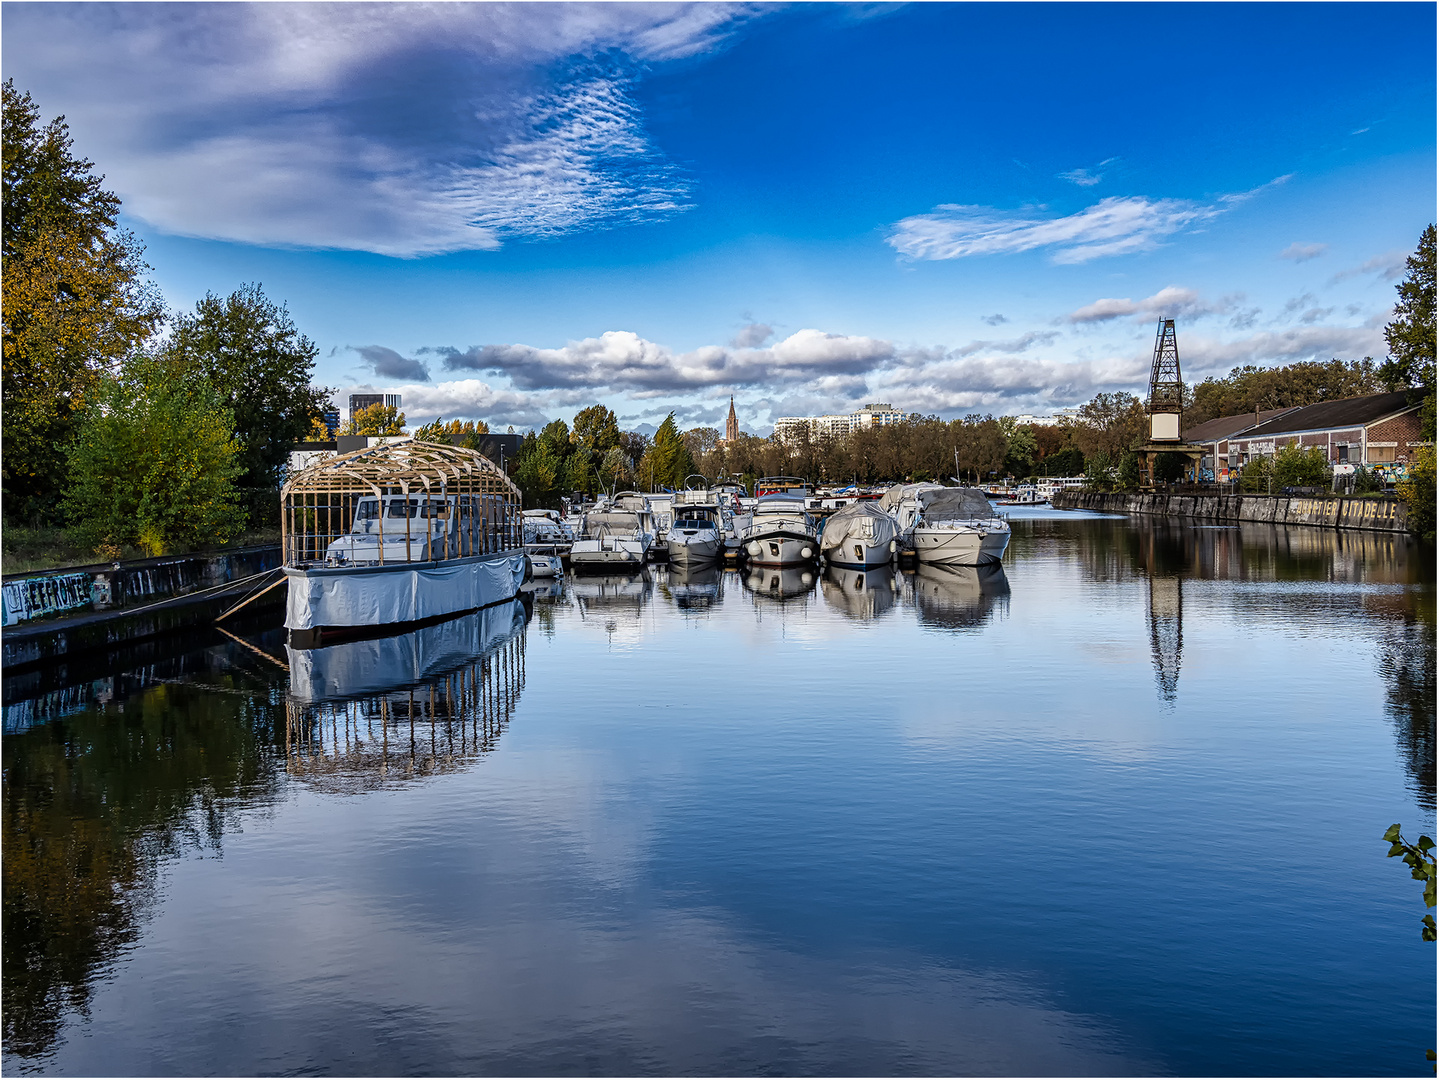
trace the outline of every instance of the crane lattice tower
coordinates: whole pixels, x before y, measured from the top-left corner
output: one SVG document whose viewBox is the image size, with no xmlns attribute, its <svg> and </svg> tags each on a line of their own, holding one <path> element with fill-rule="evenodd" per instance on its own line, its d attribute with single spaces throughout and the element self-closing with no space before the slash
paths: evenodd
<svg viewBox="0 0 1439 1080">
<path fill-rule="evenodd" d="M 1161 319 L 1158 326 L 1150 380 L 1148 410 L 1150 415 L 1151 439 L 1174 440 L 1179 439 L 1179 414 L 1183 411 L 1184 385 L 1181 374 L 1174 319 Z"/>
</svg>

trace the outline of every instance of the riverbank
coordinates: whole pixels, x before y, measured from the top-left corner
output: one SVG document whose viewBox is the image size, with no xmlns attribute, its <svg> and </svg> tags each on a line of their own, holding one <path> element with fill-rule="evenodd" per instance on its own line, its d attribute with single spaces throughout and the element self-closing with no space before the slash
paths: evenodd
<svg viewBox="0 0 1439 1080">
<path fill-rule="evenodd" d="M 1119 492 L 1107 493 L 1070 490 L 1055 493 L 1051 504 L 1059 509 L 1081 509 L 1102 512 L 1229 522 L 1256 522 L 1291 525 L 1304 525 L 1407 534 L 1407 505 L 1392 498 L 1361 498 L 1340 496 L 1226 495 Z"/>
<path fill-rule="evenodd" d="M 212 621 L 216 615 L 267 580 L 262 577 L 280 566 L 280 545 L 273 544 L 214 554 L 138 560 L 126 563 L 66 568 L 48 573 L 5 577 L 2 590 L 5 627 L 0 643 L 0 657 L 9 675 L 30 667 L 74 659 L 78 654 L 108 652 L 140 641 L 181 632 Z M 268 599 L 283 603 L 284 591 L 276 588 Z"/>
</svg>

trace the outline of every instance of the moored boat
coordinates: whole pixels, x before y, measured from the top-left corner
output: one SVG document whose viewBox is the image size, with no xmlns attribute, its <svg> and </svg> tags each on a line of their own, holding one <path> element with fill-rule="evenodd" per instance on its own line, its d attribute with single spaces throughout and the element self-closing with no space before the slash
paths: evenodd
<svg viewBox="0 0 1439 1080">
<path fill-rule="evenodd" d="M 896 557 L 900 529 L 895 518 L 872 501 L 854 501 L 825 519 L 820 535 L 820 550 L 828 564 L 865 570 L 886 566 Z"/>
<path fill-rule="evenodd" d="M 745 554 L 750 564 L 766 567 L 795 566 L 815 561 L 820 553 L 815 519 L 805 509 L 807 490 L 803 481 L 782 477 L 761 479 L 756 484 L 757 498 L 750 523 L 740 536 Z"/>
<path fill-rule="evenodd" d="M 949 488 L 934 484 L 912 484 L 893 487 L 881 501 L 881 508 L 895 516 L 901 530 L 901 540 L 910 546 L 921 563 L 957 566 L 976 566 L 1000 561 L 1010 539 L 1010 526 L 994 509 L 981 491 L 968 487 Z"/>
<path fill-rule="evenodd" d="M 577 571 L 595 569 L 600 570 L 644 566 L 654 539 L 647 500 L 636 493 L 624 493 L 609 504 L 586 513 L 583 519 L 581 538 L 575 541 L 570 550 L 570 565 Z"/>
<path fill-rule="evenodd" d="M 706 490 L 685 490 L 675 493 L 672 504 L 672 516 L 667 534 L 668 555 L 671 562 L 682 566 L 710 564 L 722 556 L 724 543 L 719 502 Z"/>
<path fill-rule="evenodd" d="M 288 587 L 285 625 L 293 637 L 306 634 L 307 639 L 440 619 L 511 599 L 525 579 L 529 565 L 521 543 L 520 492 L 506 475 L 483 455 L 462 447 L 406 440 L 330 457 L 290 476 L 281 491 L 282 559 Z"/>
</svg>

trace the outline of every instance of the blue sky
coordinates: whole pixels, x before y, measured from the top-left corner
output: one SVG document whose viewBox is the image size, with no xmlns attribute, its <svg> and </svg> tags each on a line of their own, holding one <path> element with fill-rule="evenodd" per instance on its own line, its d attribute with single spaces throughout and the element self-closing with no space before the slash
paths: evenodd
<svg viewBox="0 0 1439 1080">
<path fill-rule="evenodd" d="M 259 280 L 322 349 L 316 379 L 342 391 L 372 386 L 402 393 L 410 419 L 473 417 L 522 429 L 600 401 L 643 430 L 674 409 L 683 424 L 718 423 L 733 393 L 744 427 L 764 434 L 778 415 L 850 409 L 873 399 L 929 414 L 1050 412 L 1108 390 L 1144 390 L 1157 316 L 1177 317 L 1182 369 L 1190 381 L 1240 365 L 1379 356 L 1403 261 L 1436 213 L 1434 4 L 391 5 L 3 4 L 3 74 L 33 94 L 43 114 L 65 113 L 79 149 L 108 177 L 172 307 Z"/>
</svg>

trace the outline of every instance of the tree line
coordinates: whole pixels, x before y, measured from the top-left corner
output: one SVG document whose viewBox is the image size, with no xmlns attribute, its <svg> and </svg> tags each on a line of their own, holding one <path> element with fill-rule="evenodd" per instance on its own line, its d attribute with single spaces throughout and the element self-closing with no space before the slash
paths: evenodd
<svg viewBox="0 0 1439 1080">
<path fill-rule="evenodd" d="M 191 311 L 167 311 L 143 257 L 143 244 L 117 224 L 121 200 L 106 189 L 92 162 L 77 155 L 63 116 L 44 123 L 31 96 L 6 80 L 3 91 L 3 236 L 0 247 L 3 264 L 3 490 L 6 525 L 66 526 L 83 545 L 103 557 L 117 557 L 128 548 L 159 554 L 232 539 L 249 524 L 267 525 L 277 515 L 277 489 L 290 446 L 308 436 L 331 392 L 310 384 L 318 348 L 294 326 L 286 307 L 267 298 L 259 284 L 245 284 L 225 297 L 208 292 Z"/>
</svg>

